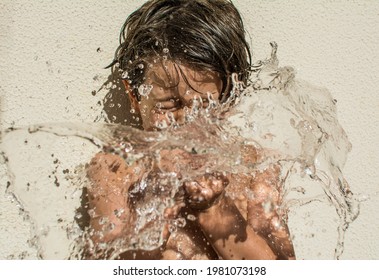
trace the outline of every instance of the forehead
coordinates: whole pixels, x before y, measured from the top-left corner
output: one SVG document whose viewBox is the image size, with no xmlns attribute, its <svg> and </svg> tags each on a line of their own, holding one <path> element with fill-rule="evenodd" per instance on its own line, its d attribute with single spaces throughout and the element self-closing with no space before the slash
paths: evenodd
<svg viewBox="0 0 379 280">
<path fill-rule="evenodd" d="M 213 83 L 218 85 L 221 81 L 220 75 L 217 72 L 206 69 L 195 69 L 192 67 L 185 65 L 176 63 L 169 60 L 160 60 L 150 64 L 146 72 L 145 77 L 146 81 L 160 82 L 164 82 L 166 85 L 179 82 L 180 78 L 184 78 L 190 85 L 200 83 Z"/>
</svg>

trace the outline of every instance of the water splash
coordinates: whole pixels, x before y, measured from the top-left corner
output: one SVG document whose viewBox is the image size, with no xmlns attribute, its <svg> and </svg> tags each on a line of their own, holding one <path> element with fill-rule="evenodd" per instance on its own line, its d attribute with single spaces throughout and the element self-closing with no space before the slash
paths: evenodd
<svg viewBox="0 0 379 280">
<path fill-rule="evenodd" d="M 350 223 L 354 221 L 359 214 L 359 202 L 352 194 L 349 186 L 343 176 L 342 171 L 348 153 L 351 149 L 351 145 L 344 130 L 338 122 L 336 111 L 336 103 L 326 89 L 320 88 L 303 81 L 295 79 L 295 73 L 292 67 L 278 67 L 279 63 L 276 54 L 277 47 L 274 42 L 271 58 L 258 64 L 255 77 L 251 86 L 252 90 L 245 92 L 250 100 L 240 104 L 240 109 L 243 114 L 234 116 L 244 119 L 243 127 L 238 126 L 236 120 L 232 123 L 239 128 L 239 133 L 245 137 L 254 139 L 264 147 L 280 153 L 280 160 L 283 170 L 287 170 L 286 181 L 284 185 L 284 192 L 288 199 L 284 203 L 289 205 L 300 204 L 320 199 L 317 195 L 312 198 L 304 198 L 293 201 L 288 198 L 293 194 L 292 186 L 296 185 L 296 180 L 303 186 L 311 185 L 317 182 L 316 187 L 321 187 L 326 199 L 333 204 L 340 220 L 338 228 L 339 235 L 335 252 L 335 258 L 339 258 L 343 252 L 343 246 L 344 234 Z M 310 188 L 309 193 L 317 191 Z"/>
<path fill-rule="evenodd" d="M 82 213 L 75 212 L 83 189 L 91 184 L 86 177 L 86 164 L 97 151 L 120 156 L 130 166 L 142 161 L 143 178 L 135 185 L 130 193 L 136 200 L 132 223 L 125 235 L 131 237 L 116 240 L 109 244 L 100 244 L 92 248 L 95 256 L 100 249 L 99 256 L 106 251 L 111 259 L 124 251 L 132 249 L 152 249 L 160 246 L 163 241 L 162 234 L 164 222 L 168 222 L 163 210 L 175 204 L 175 194 L 180 193 L 183 182 L 191 178 L 208 173 L 217 172 L 250 174 L 257 170 L 263 170 L 273 163 L 281 165 L 282 191 L 283 203 L 278 206 L 284 217 L 297 207 L 316 201 L 326 201 L 334 206 L 339 218 L 338 235 L 334 258 L 339 258 L 343 252 L 344 234 L 349 225 L 359 215 L 359 203 L 352 194 L 342 172 L 351 145 L 344 131 L 337 120 L 335 103 L 327 90 L 317 87 L 296 79 L 294 70 L 290 67 L 280 67 L 276 54 L 277 44 L 272 44 L 273 50 L 270 59 L 258 62 L 254 65 L 250 84 L 245 90 L 234 75 L 234 87 L 228 100 L 219 107 L 211 102 L 211 110 L 192 110 L 188 115 L 186 125 L 176 126 L 174 120 L 166 131 L 158 132 L 146 132 L 128 126 L 111 124 L 74 124 L 70 123 L 37 125 L 24 128 L 12 128 L 2 132 L 2 148 L 10 176 L 7 192 L 16 200 L 27 221 L 31 221 L 33 234 L 31 244 L 38 247 L 39 258 L 80 258 L 94 233 L 80 228 L 76 222 L 84 216 L 94 214 L 88 209 Z M 16 139 L 26 139 L 22 145 L 29 147 L 48 147 L 39 161 L 33 158 L 33 165 L 51 155 L 55 166 L 45 178 L 27 183 L 30 174 L 21 173 L 18 163 L 27 157 L 16 158 L 19 150 L 15 148 Z M 69 148 L 57 149 L 56 145 L 51 149 L 57 154 L 56 150 L 65 151 L 58 157 L 50 152 L 54 137 L 45 141 L 33 137 L 44 132 L 56 136 L 62 141 L 61 148 L 68 144 L 74 136 L 81 142 Z M 243 162 L 242 146 L 252 145 L 265 155 L 258 164 L 250 165 Z M 50 248 L 55 238 L 61 238 L 64 230 L 67 250 L 63 253 L 54 254 Z M 185 153 L 171 159 L 170 166 L 161 165 L 162 151 L 175 151 L 179 149 Z M 59 166 L 61 157 L 72 163 L 71 154 L 81 154 L 74 166 Z M 169 230 L 174 231 L 186 222 L 175 219 L 169 222 Z M 105 231 L 113 231 L 114 225 L 104 218 L 101 222 Z M 37 199 L 41 193 L 47 193 L 50 202 L 57 203 L 58 207 Z M 227 188 L 227 194 L 232 197 L 239 196 L 236 192 Z M 142 93 L 147 96 L 151 89 L 143 85 Z M 57 188 L 50 192 L 44 188 L 51 184 Z M 125 209 L 117 209 L 117 216 L 121 217 Z M 64 179 L 58 178 L 58 169 L 64 175 Z M 248 196 L 249 190 L 238 190 Z M 46 218 L 47 211 L 50 218 Z"/>
</svg>

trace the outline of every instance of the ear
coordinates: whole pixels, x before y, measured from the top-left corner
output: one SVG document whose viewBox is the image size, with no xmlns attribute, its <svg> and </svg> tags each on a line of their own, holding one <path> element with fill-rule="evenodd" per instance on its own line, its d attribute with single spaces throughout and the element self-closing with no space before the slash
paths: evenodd
<svg viewBox="0 0 379 280">
<path fill-rule="evenodd" d="M 123 80 L 122 81 L 125 87 L 125 90 L 128 95 L 131 105 L 131 106 L 135 111 L 139 113 L 140 112 L 139 107 L 138 101 L 136 97 L 133 93 L 132 89 L 130 87 L 129 83 L 127 81 Z"/>
</svg>

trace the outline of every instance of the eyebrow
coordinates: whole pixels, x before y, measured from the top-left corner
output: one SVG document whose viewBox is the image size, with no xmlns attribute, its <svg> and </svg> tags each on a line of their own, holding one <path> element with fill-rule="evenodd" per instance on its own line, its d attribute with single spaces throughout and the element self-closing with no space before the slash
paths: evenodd
<svg viewBox="0 0 379 280">
<path fill-rule="evenodd" d="M 162 77 L 158 71 L 151 71 L 151 73 L 153 80 L 161 86 L 167 88 L 171 88 L 177 86 L 178 82 L 179 82 L 178 79 L 179 72 L 176 71 L 176 73 L 171 73 L 165 70 L 164 69 L 165 73 L 164 73 L 166 77 Z M 166 83 L 166 81 L 167 79 L 169 84 Z M 176 84 L 175 82 L 176 80 Z"/>
<path fill-rule="evenodd" d="M 156 83 L 161 87 L 164 89 L 163 92 L 163 94 L 159 94 L 159 96 L 157 96 L 156 92 L 153 91 L 152 94 L 154 101 L 161 102 L 168 101 L 171 99 L 177 98 L 176 97 L 174 94 L 166 93 L 167 92 L 166 90 L 175 88 L 178 85 L 167 86 L 164 79 L 159 76 L 156 72 L 157 71 L 153 71 L 151 72 L 151 76 L 152 78 L 154 83 Z"/>
</svg>

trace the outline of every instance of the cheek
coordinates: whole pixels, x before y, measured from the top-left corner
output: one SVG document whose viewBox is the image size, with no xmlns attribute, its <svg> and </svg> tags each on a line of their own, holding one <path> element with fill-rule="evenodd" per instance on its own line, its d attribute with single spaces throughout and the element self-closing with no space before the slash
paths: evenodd
<svg viewBox="0 0 379 280">
<path fill-rule="evenodd" d="M 141 113 L 141 116 L 143 124 L 144 129 L 147 130 L 162 129 L 169 125 L 169 121 L 166 115 L 167 114 L 158 113 L 155 108 L 148 108 L 150 109 L 146 109 L 144 114 L 142 115 Z"/>
<path fill-rule="evenodd" d="M 214 84 L 211 86 L 210 86 L 209 90 L 206 91 L 209 92 L 212 94 L 212 98 L 213 100 L 217 100 L 219 99 L 222 88 L 222 82 L 220 85 Z"/>
<path fill-rule="evenodd" d="M 140 116 L 142 121 L 142 125 L 145 130 L 149 130 L 150 125 L 151 127 L 150 121 L 152 117 L 151 108 L 151 106 L 148 101 L 147 103 L 146 100 L 143 100 L 138 104 Z"/>
</svg>

